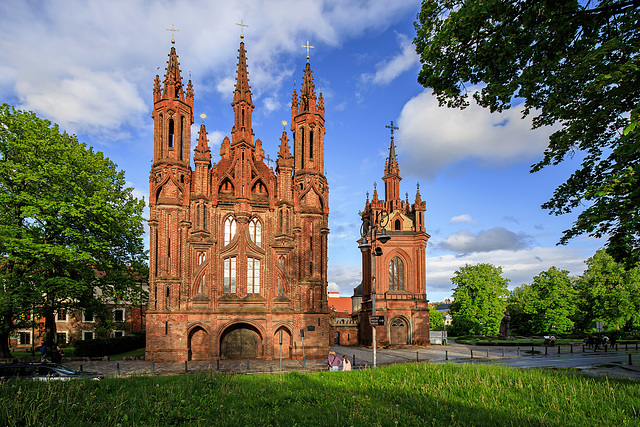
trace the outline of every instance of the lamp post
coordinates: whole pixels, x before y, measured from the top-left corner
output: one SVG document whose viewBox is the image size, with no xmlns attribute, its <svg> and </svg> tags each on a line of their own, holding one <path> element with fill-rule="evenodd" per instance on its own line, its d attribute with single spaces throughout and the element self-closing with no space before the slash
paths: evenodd
<svg viewBox="0 0 640 427">
<path fill-rule="evenodd" d="M 371 252 L 371 317 L 376 316 L 375 299 L 376 301 L 375 284 L 375 257 L 383 255 L 382 249 L 377 242 L 383 244 L 390 240 L 390 236 L 386 234 L 384 226 L 388 220 L 388 215 L 386 211 L 382 211 L 380 223 L 382 227 L 379 236 L 376 224 L 372 224 L 368 218 L 363 218 L 363 223 L 360 230 L 362 238 L 359 247 L 363 254 L 369 249 Z M 376 324 L 372 324 L 373 367 L 377 367 L 376 329 Z M 364 228 L 366 222 L 368 225 L 367 229 Z"/>
</svg>

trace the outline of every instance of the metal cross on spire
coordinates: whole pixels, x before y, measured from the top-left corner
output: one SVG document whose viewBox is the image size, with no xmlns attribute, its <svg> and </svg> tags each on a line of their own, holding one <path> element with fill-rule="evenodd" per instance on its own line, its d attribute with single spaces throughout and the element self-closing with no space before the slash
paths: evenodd
<svg viewBox="0 0 640 427">
<path fill-rule="evenodd" d="M 174 44 L 175 44 L 175 37 L 174 39 L 175 34 L 173 33 L 180 31 L 177 29 L 175 29 L 173 23 L 172 26 L 170 29 L 166 29 L 167 31 L 171 31 L 172 33 L 172 38 L 171 43 Z"/>
<path fill-rule="evenodd" d="M 386 125 L 385 127 L 389 129 L 390 129 L 391 133 L 391 139 L 393 139 L 394 138 L 393 133 L 394 135 L 394 130 L 398 130 L 399 129 L 396 125 L 395 127 L 393 121 L 391 121 L 390 125 Z"/>
<path fill-rule="evenodd" d="M 242 18 L 240 23 L 236 23 L 235 25 L 237 25 L 241 27 L 241 39 L 245 38 L 243 33 L 244 27 L 249 27 L 249 26 L 243 23 L 243 19 Z"/>
<path fill-rule="evenodd" d="M 306 58 L 307 62 L 308 62 L 310 58 L 309 53 L 310 53 L 309 49 L 312 48 L 314 48 L 314 46 L 312 46 L 308 43 L 310 42 L 308 40 L 306 45 L 302 45 L 303 48 L 306 48 L 307 54 Z"/>
</svg>

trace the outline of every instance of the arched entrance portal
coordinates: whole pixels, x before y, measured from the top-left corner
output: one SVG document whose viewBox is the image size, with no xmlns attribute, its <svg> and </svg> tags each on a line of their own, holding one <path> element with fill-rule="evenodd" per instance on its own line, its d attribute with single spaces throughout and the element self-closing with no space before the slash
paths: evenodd
<svg viewBox="0 0 640 427">
<path fill-rule="evenodd" d="M 255 358 L 261 356 L 262 339 L 256 328 L 247 324 L 235 324 L 225 330 L 221 337 L 221 354 L 223 358 L 234 359 Z"/>
<path fill-rule="evenodd" d="M 406 320 L 402 318 L 398 317 L 393 320 L 390 325 L 390 343 L 393 345 L 402 345 L 407 344 L 408 338 L 408 326 Z"/>
<path fill-rule="evenodd" d="M 188 335 L 188 360 L 208 360 L 208 335 L 206 331 L 201 327 L 197 326 L 190 331 Z"/>
</svg>

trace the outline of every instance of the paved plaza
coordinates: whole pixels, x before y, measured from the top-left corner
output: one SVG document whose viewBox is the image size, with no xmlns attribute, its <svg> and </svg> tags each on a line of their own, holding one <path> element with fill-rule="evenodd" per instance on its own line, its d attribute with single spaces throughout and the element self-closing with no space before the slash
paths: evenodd
<svg viewBox="0 0 640 427">
<path fill-rule="evenodd" d="M 572 354 L 569 346 L 553 347 L 535 347 L 531 355 L 532 347 L 473 346 L 453 343 L 444 346 L 436 345 L 426 348 L 422 347 L 399 349 L 377 349 L 377 366 L 401 363 L 417 362 L 426 363 L 498 363 L 522 368 L 539 367 L 576 369 L 596 375 L 604 375 L 619 376 L 640 379 L 640 352 L 634 348 L 595 352 L 589 349 L 583 352 L 582 346 L 575 346 Z M 174 362 L 148 362 L 139 360 L 125 361 L 63 361 L 65 365 L 75 369 L 101 373 L 111 377 L 137 375 L 170 375 L 204 371 L 246 374 L 266 374 L 295 371 L 302 372 L 322 371 L 326 369 L 326 359 L 296 360 L 283 359 L 281 365 L 280 360 L 248 360 L 225 360 Z M 331 347 L 338 356 L 347 355 L 357 369 L 371 368 L 373 362 L 372 348 L 340 346 Z M 629 355 L 631 355 L 633 365 L 628 365 Z"/>
</svg>

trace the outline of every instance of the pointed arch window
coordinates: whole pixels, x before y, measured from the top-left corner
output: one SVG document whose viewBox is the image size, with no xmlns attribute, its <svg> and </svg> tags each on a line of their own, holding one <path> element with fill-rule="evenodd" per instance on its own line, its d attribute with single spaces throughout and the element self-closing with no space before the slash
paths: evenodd
<svg viewBox="0 0 640 427">
<path fill-rule="evenodd" d="M 257 258 L 253 258 L 249 257 L 247 260 L 247 294 L 260 294 L 260 268 L 261 260 Z"/>
<path fill-rule="evenodd" d="M 402 260 L 398 257 L 394 257 L 391 261 L 389 267 L 389 286 L 390 290 L 404 290 L 403 283 L 403 264 Z"/>
<path fill-rule="evenodd" d="M 184 159 L 184 116 L 181 116 L 180 125 L 180 160 L 183 161 Z"/>
<path fill-rule="evenodd" d="M 301 165 L 302 168 L 304 168 L 305 150 L 305 130 L 302 126 L 300 129 L 301 139 L 301 156 L 300 158 L 302 162 Z"/>
<path fill-rule="evenodd" d="M 224 279 L 224 294 L 236 294 L 236 257 L 230 257 L 224 259 L 223 263 Z"/>
<path fill-rule="evenodd" d="M 260 221 L 256 218 L 254 218 L 250 221 L 249 226 L 249 232 L 251 240 L 259 247 L 261 247 L 261 225 Z"/>
<path fill-rule="evenodd" d="M 309 144 L 309 158 L 312 159 L 313 159 L 314 155 L 314 134 L 313 130 L 310 131 Z"/>
<path fill-rule="evenodd" d="M 394 230 L 400 231 L 401 229 L 401 223 L 400 219 L 396 219 L 394 223 Z"/>
<path fill-rule="evenodd" d="M 224 246 L 228 245 L 234 237 L 236 232 L 236 221 L 232 217 L 228 217 L 225 221 L 224 226 L 224 243 L 223 241 Z"/>
<path fill-rule="evenodd" d="M 174 132 L 175 134 L 174 125 L 174 121 L 175 120 L 171 119 L 169 121 L 169 127 L 168 138 L 169 136 L 168 144 L 169 148 L 173 148 L 174 144 Z"/>
<path fill-rule="evenodd" d="M 199 288 L 199 291 L 197 291 L 201 294 L 204 294 L 205 292 L 205 275 L 203 274 Z"/>
</svg>

